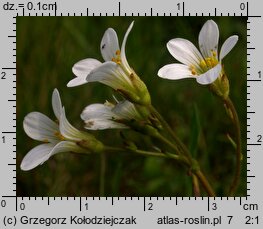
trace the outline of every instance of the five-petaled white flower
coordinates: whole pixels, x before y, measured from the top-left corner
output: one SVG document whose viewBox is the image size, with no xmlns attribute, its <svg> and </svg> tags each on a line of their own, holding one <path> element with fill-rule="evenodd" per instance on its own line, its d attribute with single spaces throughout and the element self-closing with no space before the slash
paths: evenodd
<svg viewBox="0 0 263 229">
<path fill-rule="evenodd" d="M 113 129 L 118 129 L 129 128 L 128 123 L 132 121 L 136 121 L 143 120 L 143 117 L 138 110 L 134 104 L 126 100 L 120 102 L 117 102 L 117 105 L 107 102 L 103 104 L 92 104 L 86 107 L 81 114 L 81 118 L 84 120 L 86 129 L 94 130 Z"/>
<path fill-rule="evenodd" d="M 191 42 L 185 39 L 180 38 L 176 38 L 171 40 L 167 43 L 167 47 L 172 56 L 183 64 L 178 64 L 178 63 L 166 65 L 157 72 L 160 77 L 174 80 L 185 78 L 196 78 L 197 82 L 204 85 L 213 83 L 219 76 L 221 72 L 222 68 L 221 63 L 222 59 L 229 53 L 238 41 L 238 36 L 235 35 L 228 38 L 224 43 L 221 48 L 219 56 L 218 55 L 218 50 L 219 30 L 217 24 L 212 20 L 208 20 L 203 26 L 199 34 L 199 47 L 201 54 L 198 50 Z"/>
<path fill-rule="evenodd" d="M 93 136 L 86 133 L 80 131 L 73 127 L 68 121 L 65 115 L 65 110 L 62 106 L 60 97 L 59 93 L 57 89 L 54 89 L 52 96 L 52 104 L 53 110 L 55 115 L 58 120 L 59 124 L 53 121 L 45 115 L 41 113 L 37 112 L 32 112 L 27 115 L 24 119 L 23 125 L 24 129 L 27 135 L 33 139 L 38 140 L 44 142 L 44 144 L 39 145 L 32 149 L 27 154 L 23 159 L 21 165 L 21 169 L 26 171 L 30 170 L 43 163 L 47 160 L 53 155 L 62 152 L 68 152 L 70 151 L 78 153 L 87 153 L 87 149 L 82 148 L 78 144 L 78 142 L 85 141 L 93 142 L 93 143 L 97 141 Z"/>
<path fill-rule="evenodd" d="M 103 63 L 95 59 L 90 58 L 82 60 L 78 62 L 73 66 L 72 70 L 76 77 L 70 81 L 67 85 L 68 87 L 72 87 L 84 84 L 90 82 L 100 82 L 111 87 L 115 90 L 121 93 L 126 99 L 130 100 L 135 103 L 148 104 L 150 103 L 150 97 L 146 85 L 142 82 L 138 76 L 134 71 L 129 65 L 126 58 L 125 49 L 127 39 L 130 32 L 133 26 L 133 21 L 129 27 L 125 35 L 120 49 L 117 35 L 114 29 L 110 28 L 106 30 L 102 39 L 100 47 L 101 53 L 105 62 Z"/>
</svg>

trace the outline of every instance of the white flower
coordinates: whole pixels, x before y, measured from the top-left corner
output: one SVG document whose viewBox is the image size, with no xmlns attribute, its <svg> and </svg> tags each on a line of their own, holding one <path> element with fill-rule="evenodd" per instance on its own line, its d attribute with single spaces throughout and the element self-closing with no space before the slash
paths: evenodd
<svg viewBox="0 0 263 229">
<path fill-rule="evenodd" d="M 39 145 L 32 149 L 27 154 L 23 159 L 20 168 L 25 171 L 30 170 L 43 163 L 47 160 L 53 155 L 62 152 L 67 152 L 71 151 L 79 153 L 83 153 L 87 151 L 80 146 L 76 143 L 85 140 L 94 140 L 94 137 L 87 134 L 78 130 L 71 125 L 68 121 L 65 115 L 65 109 L 62 107 L 59 93 L 57 89 L 54 89 L 52 96 L 52 104 L 53 110 L 55 115 L 58 120 L 59 124 L 58 124 L 43 114 L 38 112 L 32 112 L 27 115 L 24 119 L 23 124 L 24 130 L 29 137 L 36 140 L 44 142 L 44 144 Z"/>
<path fill-rule="evenodd" d="M 136 108 L 134 104 L 126 100 L 119 102 L 115 105 L 111 103 L 107 102 L 104 104 L 92 104 L 86 107 L 81 114 L 81 118 L 84 120 L 86 129 L 94 130 L 111 129 L 118 129 L 129 128 L 127 123 L 133 120 L 143 120 L 142 116 Z"/>
<path fill-rule="evenodd" d="M 91 82 L 99 82 L 111 87 L 119 92 L 126 98 L 134 102 L 149 103 L 150 99 L 147 88 L 134 71 L 129 65 L 126 58 L 125 49 L 127 39 L 130 32 L 133 26 L 133 21 L 127 30 L 120 49 L 117 35 L 114 29 L 110 28 L 106 30 L 102 39 L 100 47 L 101 53 L 103 58 L 105 62 L 103 63 L 95 59 L 90 58 L 82 60 L 78 62 L 73 66 L 72 70 L 76 77 L 67 84 L 68 87 L 72 87 L 80 85 Z"/>
<path fill-rule="evenodd" d="M 219 76 L 222 68 L 221 63 L 222 59 L 229 53 L 238 41 L 238 36 L 235 35 L 228 38 L 224 43 L 221 48 L 219 56 L 218 55 L 218 48 L 219 32 L 217 24 L 212 20 L 208 20 L 203 26 L 199 34 L 199 48 L 201 52 L 189 41 L 185 39 L 180 38 L 176 38 L 171 40 L 167 43 L 167 47 L 172 56 L 183 64 L 178 64 L 178 63 L 166 65 L 157 72 L 160 77 L 174 80 L 185 78 L 195 78 L 198 83 L 206 85 L 206 84 L 210 84 L 216 80 Z"/>
</svg>

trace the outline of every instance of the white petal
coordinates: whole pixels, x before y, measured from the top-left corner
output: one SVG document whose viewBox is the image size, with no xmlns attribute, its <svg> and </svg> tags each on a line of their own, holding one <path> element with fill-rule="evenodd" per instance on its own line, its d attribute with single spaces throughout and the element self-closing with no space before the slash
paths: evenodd
<svg viewBox="0 0 263 229">
<path fill-rule="evenodd" d="M 25 171 L 31 170 L 32 169 L 43 163 L 47 160 L 49 159 L 49 155 L 55 145 L 50 143 L 48 144 L 42 144 L 37 146 L 28 152 L 25 157 L 24 157 L 20 166 L 21 169 Z"/>
<path fill-rule="evenodd" d="M 84 78 L 81 77 L 75 77 L 75 78 L 69 81 L 67 85 L 67 87 L 73 87 L 82 85 L 88 83 L 85 76 Z"/>
<path fill-rule="evenodd" d="M 60 142 L 56 145 L 55 146 L 50 152 L 48 156 L 50 157 L 58 153 L 65 152 L 69 152 L 82 153 L 86 153 L 87 151 L 87 150 L 82 148 L 75 143 L 75 142 L 66 141 L 62 141 Z"/>
<path fill-rule="evenodd" d="M 170 65 L 166 65 L 159 70 L 158 72 L 158 76 L 162 78 L 170 79 L 174 80 L 186 78 L 190 78 L 195 77 L 191 72 L 188 66 L 187 65 L 179 64 L 168 64 Z"/>
<path fill-rule="evenodd" d="M 101 65 L 101 62 L 95 59 L 89 58 L 88 59 L 84 59 L 76 63 L 72 68 L 73 73 L 77 76 L 77 77 L 70 81 L 67 85 L 68 87 L 72 87 L 81 85 L 87 83 L 86 78 L 89 73 L 96 68 Z"/>
<path fill-rule="evenodd" d="M 94 104 L 87 106 L 83 111 L 81 115 L 82 120 L 86 123 L 85 128 L 87 129 L 94 130 L 98 130 L 116 128 L 128 128 L 124 125 L 114 121 L 112 120 L 117 119 L 122 118 L 112 112 L 112 108 L 113 107 L 102 104 Z"/>
<path fill-rule="evenodd" d="M 52 96 L 52 105 L 54 113 L 58 120 L 59 120 L 61 114 L 62 108 L 62 107 L 59 91 L 56 89 L 54 89 Z"/>
<path fill-rule="evenodd" d="M 81 114 L 82 121 L 83 120 L 85 121 L 92 118 L 108 119 L 112 119 L 114 117 L 116 118 L 114 113 L 112 111 L 112 107 L 107 105 L 96 103 L 97 104 L 92 104 L 86 107 Z"/>
<path fill-rule="evenodd" d="M 179 61 L 184 64 L 189 66 L 193 65 L 195 66 L 199 66 L 200 61 L 203 59 L 200 53 L 196 47 L 189 41 L 185 39 L 179 38 L 178 38 L 170 40 L 167 44 L 167 47 L 172 56 Z"/>
<path fill-rule="evenodd" d="M 126 58 L 126 54 L 125 50 L 127 39 L 129 34 L 132 29 L 134 22 L 134 20 L 130 25 L 126 32 L 122 43 L 121 50 L 121 60 L 123 65 L 127 72 L 131 72 L 131 69 L 128 63 Z"/>
<path fill-rule="evenodd" d="M 121 117 L 124 119 L 131 120 L 135 119 L 136 120 L 142 119 L 141 115 L 139 113 L 134 104 L 126 100 L 125 101 L 119 102 L 112 110 L 112 112 Z"/>
<path fill-rule="evenodd" d="M 114 59 L 116 56 L 116 51 L 119 50 L 120 50 L 119 45 L 118 38 L 116 33 L 114 29 L 110 28 L 106 30 L 102 39 L 101 44 L 100 46 L 102 55 L 105 61 L 111 61 L 113 57 Z"/>
<path fill-rule="evenodd" d="M 86 125 L 84 127 L 89 130 L 97 130 L 114 129 L 124 129 L 129 128 L 125 125 L 111 120 L 102 119 L 96 118 L 98 119 L 91 119 L 87 121 L 85 121 Z"/>
<path fill-rule="evenodd" d="M 83 140 L 87 138 L 88 134 L 85 134 L 74 127 L 70 124 L 65 115 L 65 110 L 63 107 L 61 114 L 59 126 L 60 131 L 61 135 L 67 139 L 67 140 L 78 141 Z"/>
<path fill-rule="evenodd" d="M 31 112 L 24 118 L 23 125 L 25 131 L 27 135 L 33 139 L 41 141 L 58 142 L 58 138 L 54 135 L 59 131 L 59 128 L 57 124 L 53 121 L 43 114 L 38 112 Z"/>
<path fill-rule="evenodd" d="M 217 54 L 219 35 L 219 30 L 217 24 L 212 20 L 208 20 L 203 26 L 199 34 L 199 47 L 201 52 L 205 58 L 207 57 L 211 57 L 212 55 L 212 51 L 216 51 Z"/>
<path fill-rule="evenodd" d="M 221 71 L 221 63 L 217 64 L 216 66 L 205 73 L 196 77 L 197 82 L 200 84 L 205 85 L 210 84 L 216 80 L 219 76 Z"/>
<path fill-rule="evenodd" d="M 99 67 L 94 70 L 87 76 L 86 80 L 89 82 L 100 82 L 109 86 L 116 90 L 119 89 L 124 88 L 130 83 L 129 79 L 123 71 L 119 65 L 113 62 L 109 61 L 104 63 Z"/>
<path fill-rule="evenodd" d="M 218 59 L 222 60 L 233 48 L 236 44 L 238 40 L 238 36 L 236 35 L 229 37 L 223 44 L 220 51 L 220 58 Z"/>
</svg>

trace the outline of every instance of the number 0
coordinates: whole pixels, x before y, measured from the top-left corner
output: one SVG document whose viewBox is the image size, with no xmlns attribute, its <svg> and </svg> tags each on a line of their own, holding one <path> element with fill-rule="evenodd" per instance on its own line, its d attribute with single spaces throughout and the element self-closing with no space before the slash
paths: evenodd
<svg viewBox="0 0 263 229">
<path fill-rule="evenodd" d="M 26 204 L 22 203 L 20 205 L 20 210 L 25 210 L 25 205 Z"/>
<path fill-rule="evenodd" d="M 6 202 L 7 201 L 3 200 L 1 202 L 1 207 L 6 207 Z"/>
<path fill-rule="evenodd" d="M 246 6 L 245 3 L 241 3 L 240 6 L 241 11 L 242 10 L 245 10 Z"/>
</svg>

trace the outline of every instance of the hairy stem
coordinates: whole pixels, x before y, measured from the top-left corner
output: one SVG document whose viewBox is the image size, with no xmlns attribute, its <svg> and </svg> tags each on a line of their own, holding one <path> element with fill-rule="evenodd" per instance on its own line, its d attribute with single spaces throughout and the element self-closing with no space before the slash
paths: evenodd
<svg viewBox="0 0 263 229">
<path fill-rule="evenodd" d="M 233 194 L 235 193 L 240 181 L 241 167 L 242 154 L 241 149 L 241 135 L 239 119 L 234 105 L 230 98 L 229 97 L 226 99 L 224 99 L 224 103 L 225 103 L 228 109 L 230 109 L 231 113 L 231 118 L 235 127 L 236 143 L 236 163 L 235 174 L 232 183 L 230 187 L 229 194 L 231 196 L 235 195 Z"/>
</svg>

